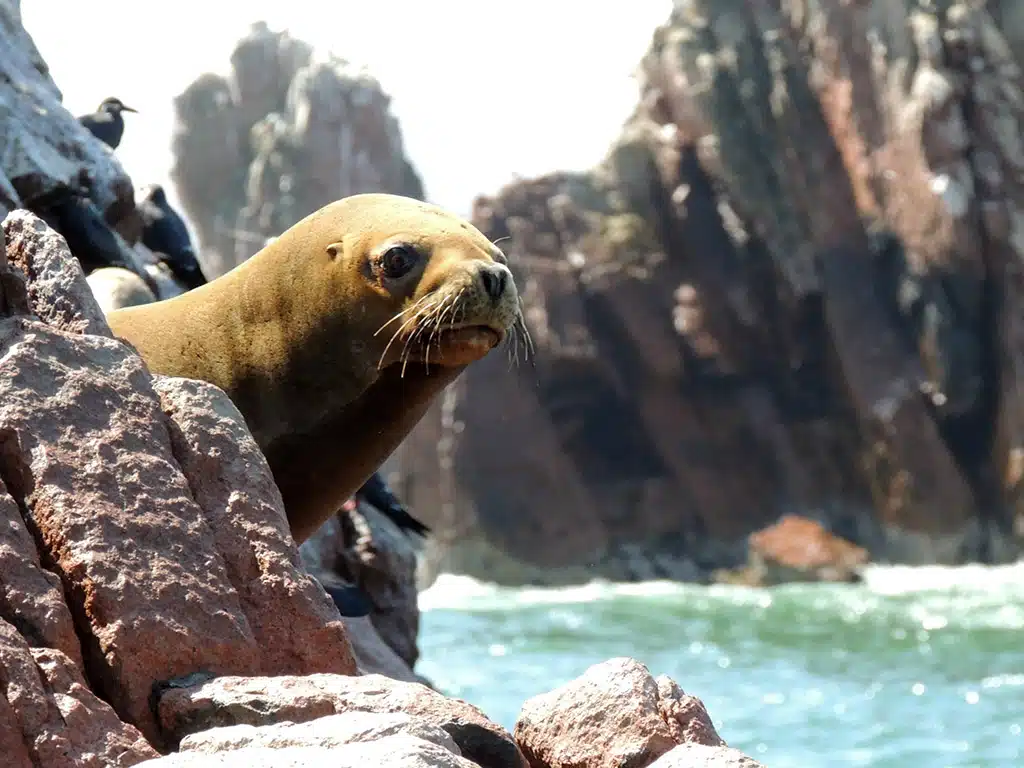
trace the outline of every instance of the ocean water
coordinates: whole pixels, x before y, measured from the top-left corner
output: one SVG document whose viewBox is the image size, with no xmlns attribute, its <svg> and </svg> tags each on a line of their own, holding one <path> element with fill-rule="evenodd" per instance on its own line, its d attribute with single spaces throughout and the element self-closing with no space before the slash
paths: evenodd
<svg viewBox="0 0 1024 768">
<path fill-rule="evenodd" d="M 443 576 L 421 595 L 421 660 L 417 668 L 445 693 L 465 699 L 511 730 L 523 700 L 573 679 L 592 664 L 617 656 L 631 656 L 646 664 L 654 674 L 670 674 L 686 692 L 701 697 L 724 740 L 773 768 L 868 766 L 875 768 L 1024 768 L 1024 564 L 1002 567 L 924 568 L 872 567 L 862 585 L 795 585 L 769 590 L 656 582 L 633 584 L 596 583 L 564 589 L 504 589 L 463 577 Z"/>
</svg>

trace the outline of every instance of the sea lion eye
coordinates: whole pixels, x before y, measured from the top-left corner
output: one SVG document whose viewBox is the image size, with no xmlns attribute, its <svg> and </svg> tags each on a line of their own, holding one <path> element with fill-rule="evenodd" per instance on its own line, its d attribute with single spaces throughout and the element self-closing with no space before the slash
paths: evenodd
<svg viewBox="0 0 1024 768">
<path fill-rule="evenodd" d="M 417 252 L 409 246 L 395 246 L 388 249 L 381 258 L 381 268 L 385 276 L 391 279 L 397 279 L 408 273 L 416 263 L 418 258 Z"/>
</svg>

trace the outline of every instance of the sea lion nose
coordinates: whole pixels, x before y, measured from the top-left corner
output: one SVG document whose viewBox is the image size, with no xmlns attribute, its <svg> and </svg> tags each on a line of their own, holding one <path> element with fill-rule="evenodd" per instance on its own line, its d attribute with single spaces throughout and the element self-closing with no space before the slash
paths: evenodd
<svg viewBox="0 0 1024 768">
<path fill-rule="evenodd" d="M 485 291 L 492 300 L 496 301 L 501 298 L 506 289 L 510 274 L 508 269 L 499 263 L 481 265 L 480 276 Z"/>
</svg>

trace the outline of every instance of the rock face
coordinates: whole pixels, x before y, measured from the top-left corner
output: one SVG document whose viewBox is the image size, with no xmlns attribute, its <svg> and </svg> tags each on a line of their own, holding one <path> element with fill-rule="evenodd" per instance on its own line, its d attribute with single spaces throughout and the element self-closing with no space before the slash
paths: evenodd
<svg viewBox="0 0 1024 768">
<path fill-rule="evenodd" d="M 198 234 L 204 271 L 211 280 L 260 250 L 268 237 L 276 236 L 307 215 L 338 198 L 362 192 L 388 192 L 422 198 L 422 185 L 404 154 L 400 127 L 390 112 L 390 100 L 373 77 L 334 57 L 320 57 L 310 46 L 282 32 L 273 32 L 263 22 L 255 24 L 231 55 L 231 74 L 226 77 L 206 73 L 175 100 L 177 120 L 173 140 L 174 164 L 172 175 L 187 215 Z"/>
<path fill-rule="evenodd" d="M 1022 128 L 1021 48 L 1024 30 L 1010 3 L 763 2 L 682 0 L 656 34 L 639 68 L 641 102 L 602 164 L 589 173 L 560 173 L 516 183 L 476 203 L 474 220 L 510 257 L 537 349 L 535 364 L 509 368 L 498 354 L 473 367 L 409 438 L 390 466 L 410 503 L 437 533 L 434 566 L 510 582 L 568 580 L 578 577 L 682 578 L 744 563 L 747 537 L 793 511 L 820 519 L 827 530 L 867 549 L 874 559 L 913 563 L 1011 560 L 1024 542 L 1024 398 L 1021 317 Z"/>
<path fill-rule="evenodd" d="M 89 133 L 61 104 L 62 97 L 34 43 L 22 26 L 19 0 L 0 0 L 0 110 L 0 146 L 4 147 L 0 168 L 0 218 L 30 200 L 47 194 L 62 186 L 83 187 L 102 212 L 109 225 L 116 226 L 134 211 L 134 193 L 132 183 L 108 148 Z"/>
</svg>

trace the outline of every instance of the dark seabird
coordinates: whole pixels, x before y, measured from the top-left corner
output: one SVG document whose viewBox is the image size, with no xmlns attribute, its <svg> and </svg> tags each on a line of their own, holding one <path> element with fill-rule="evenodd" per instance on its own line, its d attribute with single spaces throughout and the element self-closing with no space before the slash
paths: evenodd
<svg viewBox="0 0 1024 768">
<path fill-rule="evenodd" d="M 148 187 L 137 206 L 137 210 L 143 221 L 142 243 L 169 268 L 177 280 L 189 290 L 207 283 L 197 258 L 185 223 L 178 213 L 169 205 L 163 187 L 157 183 Z"/>
<path fill-rule="evenodd" d="M 137 112 L 132 108 L 125 105 L 117 98 L 112 97 L 103 99 L 96 112 L 78 117 L 79 122 L 85 127 L 98 139 L 102 141 L 112 149 L 116 149 L 120 143 L 124 130 L 124 121 L 121 112 Z"/>
<path fill-rule="evenodd" d="M 356 498 L 364 501 L 381 511 L 403 531 L 408 530 L 424 536 L 430 531 L 429 527 L 417 520 L 410 514 L 384 481 L 379 472 L 375 472 L 355 494 Z"/>
</svg>

